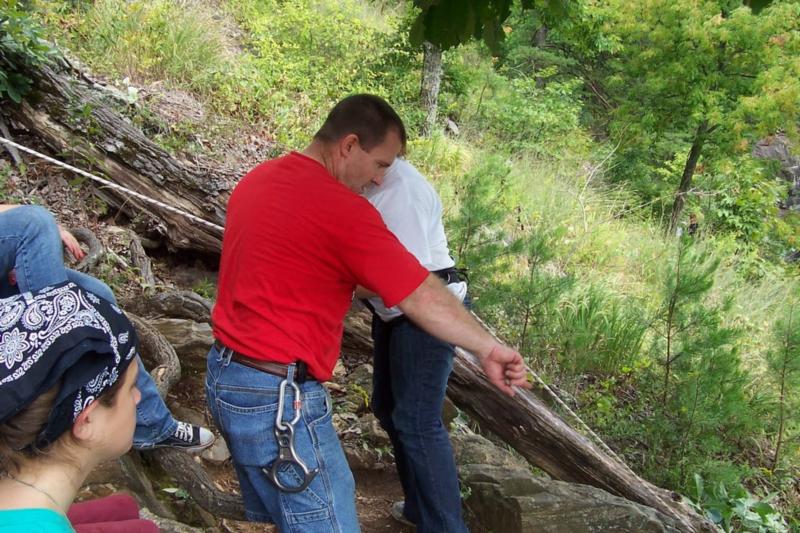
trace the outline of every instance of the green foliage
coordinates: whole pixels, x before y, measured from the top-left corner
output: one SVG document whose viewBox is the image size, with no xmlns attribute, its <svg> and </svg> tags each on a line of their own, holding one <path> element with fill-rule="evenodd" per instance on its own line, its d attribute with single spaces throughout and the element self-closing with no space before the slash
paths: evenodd
<svg viewBox="0 0 800 533">
<path fill-rule="evenodd" d="M 507 223 L 512 206 L 509 196 L 510 185 L 509 180 L 510 168 L 499 156 L 489 156 L 457 182 L 455 194 L 459 207 L 458 215 L 447 223 L 451 251 L 459 264 L 466 266 L 470 269 L 470 280 L 476 294 L 479 296 L 486 284 L 491 282 L 501 257 L 509 253 L 509 249 L 518 247 L 510 233 Z"/>
<path fill-rule="evenodd" d="M 800 303 L 793 294 L 783 314 L 774 324 L 775 346 L 767 355 L 769 378 L 774 384 L 777 392 L 775 402 L 775 419 L 776 423 L 774 453 L 772 460 L 773 470 L 784 456 L 797 457 L 799 448 L 797 443 L 800 436 L 800 379 Z M 787 445 L 791 448 L 787 452 L 782 448 Z"/>
<path fill-rule="evenodd" d="M 204 298 L 214 301 L 216 297 L 216 287 L 212 280 L 207 278 L 203 278 L 196 281 L 192 287 L 192 291 L 193 291 Z"/>
<path fill-rule="evenodd" d="M 531 354 L 536 358 L 551 339 L 548 338 L 553 328 L 560 296 L 572 286 L 575 280 L 565 273 L 554 272 L 552 268 L 556 243 L 565 232 L 562 228 L 550 226 L 538 217 L 525 216 L 518 207 L 517 220 L 513 244 L 507 248 L 509 254 L 496 268 L 492 283 L 483 294 L 483 305 L 487 315 L 492 317 L 492 322 L 502 327 L 506 337 L 524 353 Z"/>
<path fill-rule="evenodd" d="M 622 300 L 602 288 L 591 285 L 565 299 L 559 307 L 558 318 L 558 329 L 553 338 L 557 344 L 561 368 L 568 369 L 574 375 L 580 375 L 588 372 L 594 375 L 616 376 L 627 366 L 632 364 L 640 351 L 648 325 L 645 321 L 643 310 L 632 300 Z"/>
<path fill-rule="evenodd" d="M 324 0 L 307 0 L 296 2 L 237 0 L 231 3 L 231 11 L 254 36 L 250 45 L 254 54 L 247 66 L 241 83 L 226 88 L 230 93 L 228 100 L 243 109 L 256 110 L 275 124 L 279 139 L 292 147 L 302 146 L 319 126 L 330 107 L 344 95 L 359 92 L 373 92 L 385 97 L 402 112 L 406 101 L 416 98 L 419 79 L 408 70 L 422 63 L 404 38 L 392 30 L 405 23 L 402 17 L 365 12 L 360 3 L 354 0 L 339 2 Z"/>
<path fill-rule="evenodd" d="M 724 483 L 718 483 L 709 491 L 701 475 L 695 473 L 694 484 L 689 492 L 692 499 L 691 503 L 697 511 L 703 513 L 707 518 L 727 532 L 736 531 L 743 531 L 763 533 L 782 533 L 790 531 L 780 512 L 770 502 L 776 498 L 774 493 L 762 499 L 756 498 L 740 485 L 733 490 L 729 491 Z"/>
<path fill-rule="evenodd" d="M 683 169 L 688 167 L 689 187 L 694 167 L 685 165 L 691 144 L 698 146 L 702 165 L 719 170 L 734 165 L 756 140 L 779 129 L 797 135 L 797 116 L 800 111 L 800 66 L 795 59 L 800 49 L 800 4 L 793 2 L 774 2 L 757 14 L 738 2 L 671 2 L 660 0 L 647 0 L 630 9 L 627 3 L 611 3 L 605 11 L 611 31 L 619 36 L 622 49 L 609 64 L 605 85 L 616 104 L 611 132 L 623 140 L 617 176 L 636 184 L 648 198 L 675 194 Z M 752 201 L 757 207 L 762 199 L 758 192 L 753 199 L 743 199 L 741 207 Z M 731 172 L 722 179 L 735 182 L 738 176 Z M 667 173 L 659 185 L 654 178 L 660 173 Z M 755 237 L 740 233 L 740 238 L 759 237 L 757 230 Z M 763 177 L 768 190 L 770 177 Z"/>
<path fill-rule="evenodd" d="M 584 152 L 588 143 L 587 136 L 581 128 L 581 112 L 580 91 L 583 84 L 575 77 L 566 78 L 540 86 L 534 76 L 509 76 L 509 72 L 497 71 L 484 57 L 485 52 L 478 48 L 468 48 L 458 55 L 445 56 L 443 90 L 450 91 L 442 97 L 441 107 L 444 113 L 456 120 L 473 141 L 496 151 L 511 154 L 531 153 L 544 157 L 560 157 L 567 154 Z"/>
<path fill-rule="evenodd" d="M 741 364 L 737 343 L 742 334 L 740 329 L 724 323 L 732 302 L 728 297 L 717 303 L 709 300 L 709 293 L 714 284 L 719 261 L 710 256 L 707 250 L 688 236 L 677 240 L 675 256 L 665 265 L 662 300 L 653 322 L 654 335 L 652 349 L 655 357 L 661 364 L 660 403 L 655 416 L 647 422 L 651 446 L 660 450 L 663 472 L 670 486 L 683 486 L 687 481 L 687 475 L 698 470 L 709 455 L 733 452 L 741 438 L 754 430 L 754 413 L 747 395 L 749 379 Z"/>
<path fill-rule="evenodd" d="M 473 39 L 483 39 L 490 48 L 497 51 L 504 36 L 503 24 L 511 13 L 512 0 L 414 0 L 414 4 L 421 10 L 414 23 L 411 33 L 413 43 L 420 44 L 426 40 L 446 49 Z M 543 2 L 545 11 L 556 16 L 565 16 L 568 3 L 564 0 L 546 0 Z M 520 4 L 523 9 L 533 9 L 535 4 L 532 0 L 520 0 Z"/>
<path fill-rule="evenodd" d="M 44 62 L 55 53 L 53 48 L 42 39 L 42 31 L 23 7 L 22 3 L 16 0 L 0 0 L 0 99 L 7 97 L 18 104 L 31 88 L 31 80 L 25 71 L 31 69 Z"/>
<path fill-rule="evenodd" d="M 45 21 L 75 26 L 69 43 L 80 52 L 84 59 L 96 67 L 120 77 L 126 77 L 138 83 L 160 80 L 169 80 L 201 93 L 210 91 L 219 80 L 235 69 L 225 51 L 229 43 L 220 24 L 201 8 L 179 0 L 130 1 L 120 0 L 100 0 L 79 6 L 78 10 L 64 2 L 52 2 L 43 6 L 51 8 L 42 15 Z"/>
</svg>

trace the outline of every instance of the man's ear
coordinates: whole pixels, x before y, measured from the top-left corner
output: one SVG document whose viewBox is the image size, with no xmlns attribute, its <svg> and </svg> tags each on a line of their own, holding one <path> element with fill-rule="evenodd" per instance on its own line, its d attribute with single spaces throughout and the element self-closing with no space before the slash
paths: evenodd
<svg viewBox="0 0 800 533">
<path fill-rule="evenodd" d="M 357 135 L 351 133 L 341 138 L 339 144 L 340 150 L 342 157 L 347 157 L 351 154 L 353 149 L 358 145 L 359 140 Z"/>
<path fill-rule="evenodd" d="M 94 411 L 97 407 L 100 401 L 95 400 L 80 413 L 72 427 L 71 430 L 74 437 L 79 440 L 87 440 L 91 438 L 97 425 L 97 420 Z"/>
</svg>

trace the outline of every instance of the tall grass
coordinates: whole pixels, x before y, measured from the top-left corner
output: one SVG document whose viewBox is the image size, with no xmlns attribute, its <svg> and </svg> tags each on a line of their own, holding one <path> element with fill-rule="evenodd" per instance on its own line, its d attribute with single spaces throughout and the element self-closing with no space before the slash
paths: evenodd
<svg viewBox="0 0 800 533">
<path fill-rule="evenodd" d="M 158 0 L 146 1 L 102 0 L 80 5 L 83 12 L 66 12 L 63 2 L 49 2 L 42 0 L 39 5 L 47 12 L 63 14 L 62 22 L 72 30 L 67 36 L 69 46 L 96 70 L 121 78 L 126 77 L 137 84 L 166 80 L 202 93 L 212 92 L 219 77 L 235 69 L 227 50 L 231 44 L 221 24 L 199 5 L 185 0 Z"/>
</svg>

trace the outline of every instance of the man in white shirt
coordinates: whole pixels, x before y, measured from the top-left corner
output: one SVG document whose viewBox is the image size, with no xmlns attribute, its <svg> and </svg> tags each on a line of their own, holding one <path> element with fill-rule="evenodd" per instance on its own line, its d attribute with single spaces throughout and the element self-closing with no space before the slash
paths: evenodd
<svg viewBox="0 0 800 533">
<path fill-rule="evenodd" d="M 448 377 L 452 370 L 454 351 L 453 346 L 430 335 L 408 320 L 397 307 L 387 309 L 379 297 L 371 297 L 368 302 L 374 311 L 372 333 L 374 342 L 373 411 L 392 441 L 398 473 L 404 490 L 405 502 L 394 504 L 392 515 L 416 525 L 419 533 L 468 532 L 462 517 L 459 485 L 452 447 L 441 417 Z M 450 255 L 442 222 L 442 206 L 438 194 L 420 173 L 409 162 L 398 158 L 382 179 L 365 190 L 364 195 L 382 215 L 385 224 L 424 267 L 440 276 L 455 295 L 463 301 L 467 291 L 467 284 L 460 280 Z"/>
</svg>

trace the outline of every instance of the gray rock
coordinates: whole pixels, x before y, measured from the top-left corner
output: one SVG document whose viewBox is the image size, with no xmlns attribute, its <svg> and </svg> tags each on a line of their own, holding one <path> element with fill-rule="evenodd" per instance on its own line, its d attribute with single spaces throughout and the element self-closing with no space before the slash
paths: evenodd
<svg viewBox="0 0 800 533">
<path fill-rule="evenodd" d="M 372 388 L 372 382 L 373 368 L 371 364 L 365 364 L 367 363 L 356 366 L 347 376 L 346 382 L 350 384 L 354 384 L 359 386 L 369 392 Z"/>
<path fill-rule="evenodd" d="M 600 489 L 584 485 L 556 481 L 533 475 L 528 465 L 509 452 L 476 435 L 455 435 L 453 439 L 456 452 L 462 486 L 469 495 L 465 502 L 471 518 L 478 523 L 472 525 L 474 530 L 500 531 L 506 533 L 549 532 L 553 533 L 610 532 L 678 532 L 677 523 L 655 510 L 612 495 Z"/>
<path fill-rule="evenodd" d="M 788 138 L 782 134 L 767 137 L 758 142 L 752 152 L 753 157 L 763 159 L 776 160 L 780 162 L 781 168 L 781 176 L 791 183 L 790 189 L 788 197 L 784 203 L 785 208 L 796 210 L 800 210 L 800 156 L 793 155 L 791 143 Z"/>
<path fill-rule="evenodd" d="M 204 415 L 196 410 L 185 406 L 176 401 L 169 403 L 169 407 L 175 419 L 195 425 L 208 427 L 207 426 Z"/>
<path fill-rule="evenodd" d="M 453 136 L 457 136 L 461 133 L 458 126 L 451 118 L 447 118 L 445 122 L 445 132 L 450 134 Z"/>
<path fill-rule="evenodd" d="M 365 449 L 354 443 L 344 443 L 343 446 L 344 453 L 351 470 L 369 470 L 382 469 L 383 465 L 378 462 L 377 455 L 372 451 Z"/>
<path fill-rule="evenodd" d="M 358 424 L 363 439 L 367 441 L 374 446 L 378 447 L 389 446 L 391 442 L 388 435 L 381 427 L 379 422 L 372 413 L 368 413 L 359 419 Z"/>
<path fill-rule="evenodd" d="M 221 463 L 230 459 L 231 455 L 224 439 L 219 435 L 212 446 L 202 452 L 201 457 L 206 460 L 216 463 Z"/>
<path fill-rule="evenodd" d="M 495 466 L 509 469 L 522 470 L 530 470 L 529 466 L 525 461 L 506 449 L 495 445 L 482 436 L 474 434 L 453 434 L 451 439 L 458 464 L 474 464 Z"/>
<path fill-rule="evenodd" d="M 458 415 L 458 409 L 449 398 L 445 397 L 443 408 L 442 417 L 444 426 L 449 429 L 452 423 Z"/>
<path fill-rule="evenodd" d="M 343 363 L 341 359 L 337 359 L 337 361 L 333 371 L 333 376 L 332 378 L 334 382 L 340 383 L 345 380 L 347 372 L 346 368 Z"/>
</svg>

